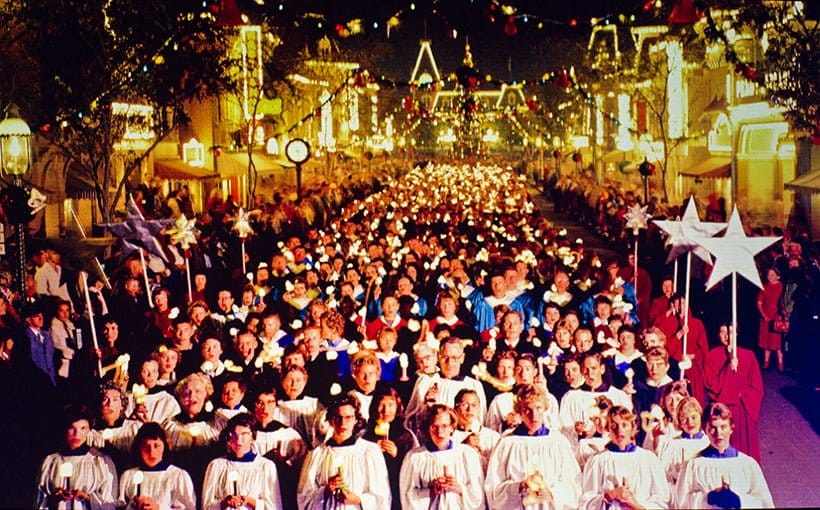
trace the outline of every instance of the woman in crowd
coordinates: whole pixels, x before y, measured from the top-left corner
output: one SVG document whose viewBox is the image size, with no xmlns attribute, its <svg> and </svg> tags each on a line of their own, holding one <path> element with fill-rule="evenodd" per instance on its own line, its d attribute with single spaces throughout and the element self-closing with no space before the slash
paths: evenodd
<svg viewBox="0 0 820 510">
<path fill-rule="evenodd" d="M 125 507 L 135 510 L 148 510 L 170 508 L 177 510 L 196 510 L 196 497 L 190 474 L 169 462 L 166 458 L 170 450 L 165 432 L 158 423 L 150 422 L 143 425 L 137 433 L 134 443 L 134 453 L 137 460 L 136 466 L 123 472 L 120 478 L 119 488 L 118 507 Z"/>
</svg>

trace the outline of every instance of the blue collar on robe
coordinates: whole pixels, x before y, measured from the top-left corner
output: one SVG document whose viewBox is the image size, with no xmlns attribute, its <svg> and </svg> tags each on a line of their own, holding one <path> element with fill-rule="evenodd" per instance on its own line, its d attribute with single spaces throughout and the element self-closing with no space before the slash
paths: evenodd
<svg viewBox="0 0 820 510">
<path fill-rule="evenodd" d="M 433 452 L 443 451 L 447 450 L 451 450 L 453 447 L 453 442 L 452 440 L 448 441 L 448 443 L 446 447 L 442 449 L 438 448 L 431 440 L 429 440 L 425 442 L 425 447 L 426 447 L 428 451 Z"/>
<path fill-rule="evenodd" d="M 156 466 L 150 467 L 145 464 L 141 459 L 138 466 L 141 471 L 154 472 L 165 471 L 170 465 L 169 461 L 162 459 Z"/>
<path fill-rule="evenodd" d="M 332 437 L 327 440 L 326 443 L 328 446 L 335 447 L 350 446 L 354 445 L 358 437 L 356 434 L 352 434 L 349 438 L 345 440 L 340 443 L 336 441 Z"/>
<path fill-rule="evenodd" d="M 64 448 L 58 452 L 63 456 L 81 456 L 87 454 L 91 448 L 86 444 L 84 444 L 79 447 L 75 449 L 71 450 Z"/>
<path fill-rule="evenodd" d="M 624 449 L 620 449 L 614 442 L 609 442 L 606 446 L 607 450 L 611 452 L 618 453 L 628 453 L 635 452 L 637 448 L 634 443 L 629 443 Z"/>
<path fill-rule="evenodd" d="M 581 388 L 585 391 L 600 393 L 608 391 L 610 387 L 606 382 L 604 382 L 597 388 L 593 389 L 591 388 L 585 383 Z"/>
<path fill-rule="evenodd" d="M 699 456 L 709 458 L 734 458 L 738 457 L 738 450 L 730 445 L 723 454 L 711 445 L 706 448 L 700 452 Z"/>
<path fill-rule="evenodd" d="M 533 433 L 531 434 L 525 425 L 521 423 L 513 430 L 512 434 L 516 436 L 533 437 L 540 437 L 549 435 L 550 431 L 547 427 L 543 425 Z"/>
<path fill-rule="evenodd" d="M 704 437 L 704 433 L 701 431 L 699 431 L 694 434 L 689 434 L 685 432 L 681 432 L 681 438 L 686 439 L 700 439 Z"/>
<path fill-rule="evenodd" d="M 256 454 L 252 451 L 250 451 L 241 457 L 237 457 L 232 454 L 230 454 L 226 457 L 230 460 L 236 462 L 251 462 L 255 460 Z"/>
</svg>

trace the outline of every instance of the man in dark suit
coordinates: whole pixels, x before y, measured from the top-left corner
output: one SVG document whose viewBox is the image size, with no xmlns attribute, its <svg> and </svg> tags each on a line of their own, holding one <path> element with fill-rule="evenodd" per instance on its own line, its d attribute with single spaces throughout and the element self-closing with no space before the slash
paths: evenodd
<svg viewBox="0 0 820 510">
<path fill-rule="evenodd" d="M 24 333 L 29 357 L 35 372 L 39 371 L 40 377 L 48 381 L 52 388 L 56 388 L 57 384 L 55 362 L 55 347 L 49 331 L 44 328 L 44 313 L 42 307 L 36 303 L 24 308 L 24 316 L 27 326 Z"/>
</svg>

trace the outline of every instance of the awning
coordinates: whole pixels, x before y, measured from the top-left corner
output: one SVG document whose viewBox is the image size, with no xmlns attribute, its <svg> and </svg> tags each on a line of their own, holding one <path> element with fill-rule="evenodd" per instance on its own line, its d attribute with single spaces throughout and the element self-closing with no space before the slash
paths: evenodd
<svg viewBox="0 0 820 510">
<path fill-rule="evenodd" d="M 696 164 L 685 170 L 680 170 L 679 175 L 698 178 L 726 178 L 730 177 L 731 167 L 731 159 L 727 157 L 709 157 L 708 159 Z"/>
<path fill-rule="evenodd" d="M 224 153 L 217 158 L 217 162 L 219 173 L 222 177 L 231 177 L 246 174 L 249 166 L 249 158 L 247 152 L 231 152 L 229 153 Z M 278 158 L 264 154 L 255 152 L 253 155 L 253 162 L 258 174 L 263 175 L 281 171 L 283 169 L 296 167 L 293 163 L 283 158 Z"/>
<path fill-rule="evenodd" d="M 66 175 L 65 190 L 65 196 L 74 199 L 87 199 L 96 198 L 96 188 L 94 183 L 86 176 L 82 175 L 75 171 L 69 170 Z"/>
<path fill-rule="evenodd" d="M 154 175 L 161 178 L 180 181 L 191 180 L 200 180 L 219 177 L 214 172 L 209 169 L 202 167 L 194 167 L 189 165 L 180 159 L 174 159 L 170 160 L 154 160 Z"/>
<path fill-rule="evenodd" d="M 787 188 L 799 191 L 807 191 L 813 193 L 820 193 L 820 169 L 818 169 L 798 177 L 792 181 L 785 183 L 785 188 Z"/>
</svg>

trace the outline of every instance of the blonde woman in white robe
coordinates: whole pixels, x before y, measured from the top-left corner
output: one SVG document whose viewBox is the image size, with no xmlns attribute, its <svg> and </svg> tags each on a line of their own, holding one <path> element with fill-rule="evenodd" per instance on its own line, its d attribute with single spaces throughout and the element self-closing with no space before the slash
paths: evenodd
<svg viewBox="0 0 820 510">
<path fill-rule="evenodd" d="M 517 392 L 516 412 L 520 414 L 522 423 L 504 435 L 490 457 L 485 484 L 485 491 L 489 507 L 493 509 L 510 508 L 526 508 L 575 509 L 578 505 L 578 485 L 581 473 L 580 469 L 567 440 L 559 431 L 547 429 L 544 422 L 548 400 L 545 389 L 539 385 L 524 385 Z"/>
<path fill-rule="evenodd" d="M 669 487 L 660 461 L 652 452 L 636 446 L 634 440 L 638 428 L 635 415 L 629 410 L 619 405 L 610 409 L 608 417 L 608 427 L 611 439 L 604 451 L 592 456 L 584 467 L 581 499 L 579 503 L 579 508 L 591 510 L 630 508 L 669 508 L 671 496 Z"/>
<path fill-rule="evenodd" d="M 710 444 L 694 458 L 685 463 L 675 488 L 675 503 L 680 508 L 774 508 L 774 502 L 761 468 L 755 459 L 739 451 L 730 445 L 731 436 L 734 430 L 731 411 L 725 404 L 715 403 L 708 405 L 703 415 L 704 429 Z"/>
<path fill-rule="evenodd" d="M 671 488 L 675 486 L 684 464 L 696 456 L 709 445 L 709 440 L 701 429 L 702 414 L 703 410 L 699 402 L 693 397 L 687 397 L 679 403 L 677 410 L 677 422 L 681 430 L 673 437 L 664 443 L 658 454 L 665 471 Z"/>
<path fill-rule="evenodd" d="M 127 470 L 120 476 L 118 507 L 136 510 L 146 510 L 156 508 L 178 510 L 196 510 L 196 496 L 190 475 L 184 470 L 169 463 L 165 458 L 168 448 L 167 438 L 161 426 L 151 421 L 140 428 L 135 439 L 135 448 L 139 460 L 137 466 Z"/>
<path fill-rule="evenodd" d="M 457 418 L 453 410 L 441 404 L 435 404 L 428 410 L 422 423 L 426 438 L 423 444 L 409 451 L 403 461 L 399 477 L 399 485 L 402 508 L 406 510 L 422 510 L 434 508 L 440 510 L 476 510 L 484 508 L 483 478 L 483 470 L 480 457 L 472 447 L 453 441 L 452 436 L 456 426 Z"/>
</svg>

